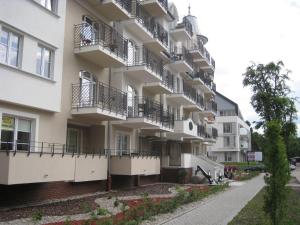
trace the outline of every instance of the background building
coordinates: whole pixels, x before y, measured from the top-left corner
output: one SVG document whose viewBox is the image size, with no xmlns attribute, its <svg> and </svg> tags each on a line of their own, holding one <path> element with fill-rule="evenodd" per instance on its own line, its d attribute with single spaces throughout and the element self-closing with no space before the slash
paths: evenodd
<svg viewBox="0 0 300 225">
<path fill-rule="evenodd" d="M 216 100 L 218 107 L 218 114 L 216 118 L 216 126 L 218 130 L 218 137 L 216 143 L 210 147 L 208 153 L 209 157 L 215 161 L 220 162 L 242 162 L 247 161 L 247 151 L 251 151 L 251 137 L 250 128 L 244 120 L 237 103 L 234 102 L 218 92 L 217 91 Z"/>
</svg>

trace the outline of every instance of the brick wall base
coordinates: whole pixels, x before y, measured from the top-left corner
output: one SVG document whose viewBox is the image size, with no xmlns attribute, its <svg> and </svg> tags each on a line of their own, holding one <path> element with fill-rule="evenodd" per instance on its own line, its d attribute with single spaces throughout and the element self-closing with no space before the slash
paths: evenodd
<svg viewBox="0 0 300 225">
<path fill-rule="evenodd" d="M 159 182 L 160 180 L 160 175 L 139 176 L 135 175 L 135 176 L 116 175 L 112 175 L 112 188 L 115 189 L 129 189 L 133 187 L 143 185 Z"/>
<path fill-rule="evenodd" d="M 93 181 L 91 182 L 74 183 L 72 182 L 60 182 L 42 183 L 32 184 L 10 185 L 11 186 L 4 185 L 0 185 L 0 207 L 6 207 L 16 205 L 26 204 L 31 203 L 37 203 L 45 201 L 54 199 L 67 198 L 73 196 L 92 193 L 100 191 L 105 191 L 106 187 L 106 181 Z"/>
<path fill-rule="evenodd" d="M 192 173 L 192 168 L 162 168 L 161 171 L 161 180 L 162 182 L 179 183 L 188 183 L 191 181 Z M 180 180 L 180 176 L 179 175 L 181 170 L 185 170 L 187 173 L 186 177 L 182 180 Z"/>
</svg>

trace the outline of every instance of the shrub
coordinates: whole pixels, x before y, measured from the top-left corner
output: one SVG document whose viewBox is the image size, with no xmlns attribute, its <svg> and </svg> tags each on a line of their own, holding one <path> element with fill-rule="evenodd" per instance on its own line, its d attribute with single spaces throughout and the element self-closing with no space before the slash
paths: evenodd
<svg viewBox="0 0 300 225">
<path fill-rule="evenodd" d="M 35 222 L 41 221 L 43 216 L 41 211 L 39 211 L 35 212 L 32 216 L 32 220 Z"/>
<path fill-rule="evenodd" d="M 108 214 L 109 213 L 107 209 L 103 208 L 97 208 L 96 213 L 98 216 L 103 216 Z"/>
<path fill-rule="evenodd" d="M 118 198 L 116 198 L 114 202 L 114 207 L 118 207 L 120 203 L 120 202 Z"/>
</svg>

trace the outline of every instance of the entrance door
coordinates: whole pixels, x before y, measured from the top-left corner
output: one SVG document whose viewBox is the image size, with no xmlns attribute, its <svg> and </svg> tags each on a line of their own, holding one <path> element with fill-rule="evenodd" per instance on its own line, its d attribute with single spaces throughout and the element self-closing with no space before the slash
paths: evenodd
<svg viewBox="0 0 300 225">
<path fill-rule="evenodd" d="M 79 153 L 80 151 L 81 137 L 81 133 L 79 129 L 73 128 L 67 128 L 67 152 L 72 153 Z"/>
</svg>

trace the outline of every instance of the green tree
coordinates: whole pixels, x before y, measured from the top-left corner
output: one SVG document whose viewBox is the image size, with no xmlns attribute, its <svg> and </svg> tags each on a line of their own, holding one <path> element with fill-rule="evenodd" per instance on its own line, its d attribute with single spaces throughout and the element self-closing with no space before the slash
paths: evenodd
<svg viewBox="0 0 300 225">
<path fill-rule="evenodd" d="M 281 225 L 285 215 L 286 204 L 288 189 L 286 186 L 290 178 L 289 169 L 289 165 L 287 159 L 285 147 L 283 140 L 281 136 L 281 126 L 279 121 L 271 121 L 266 124 L 267 127 L 265 135 L 266 139 L 265 146 L 266 169 L 270 174 L 270 176 L 266 178 L 267 189 L 265 197 L 265 211 L 270 217 L 273 225 Z"/>
<path fill-rule="evenodd" d="M 291 136 L 296 136 L 297 128 L 294 122 L 296 118 L 297 112 L 295 104 L 295 98 L 290 97 L 291 91 L 287 83 L 289 79 L 289 71 L 285 69 L 282 60 L 276 63 L 272 62 L 268 64 L 253 64 L 247 68 L 245 75 L 244 73 L 243 85 L 246 87 L 250 87 L 253 93 L 251 100 L 251 104 L 256 112 L 260 116 L 260 121 L 256 122 L 255 128 L 265 127 L 267 122 L 274 120 L 281 122 L 281 134 L 284 139 L 288 153 L 289 151 L 288 141 Z"/>
</svg>

